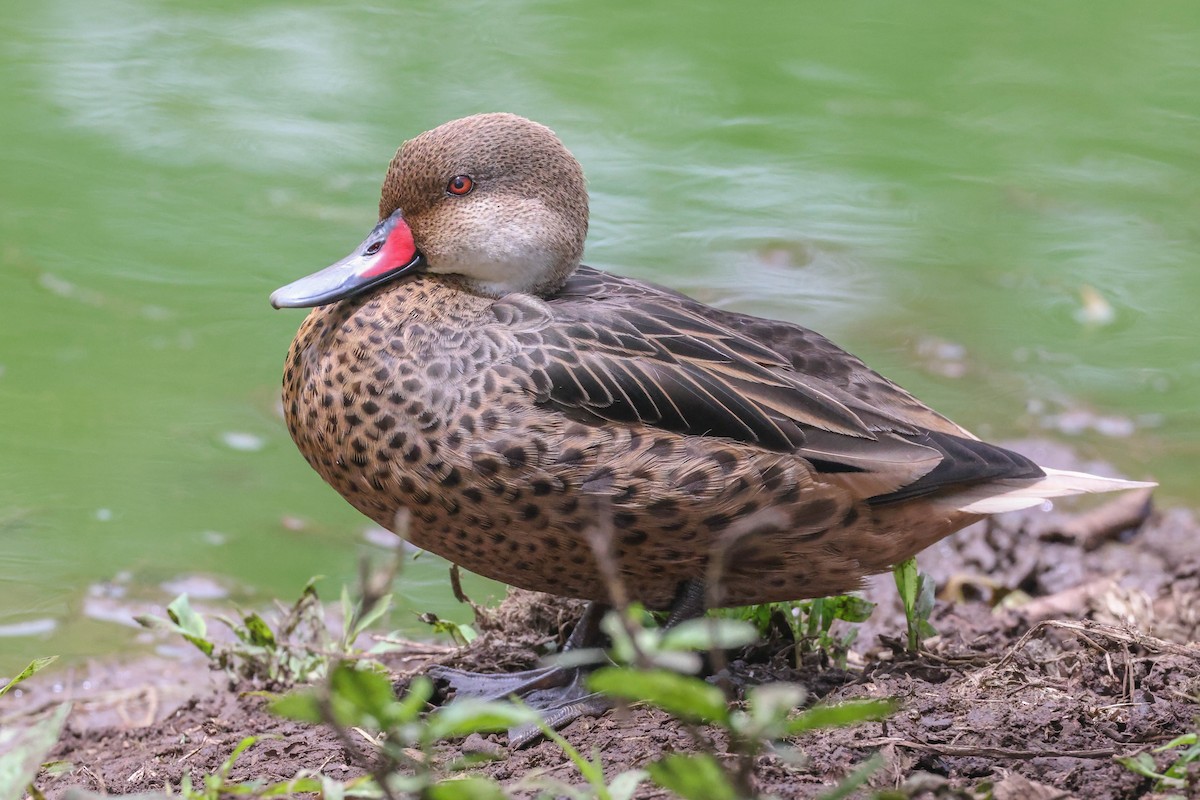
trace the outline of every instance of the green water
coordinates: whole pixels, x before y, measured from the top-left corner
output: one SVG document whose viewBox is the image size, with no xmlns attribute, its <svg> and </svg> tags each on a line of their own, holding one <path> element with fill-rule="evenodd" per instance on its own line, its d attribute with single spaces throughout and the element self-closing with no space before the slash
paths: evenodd
<svg viewBox="0 0 1200 800">
<path fill-rule="evenodd" d="M 105 654 L 129 648 L 137 631 L 88 617 L 89 596 L 115 591 L 159 605 L 171 596 L 162 583 L 184 576 L 212 575 L 244 603 L 294 595 L 311 574 L 327 574 L 330 595 L 354 573 L 367 523 L 321 483 L 294 450 L 276 410 L 281 361 L 301 314 L 271 311 L 265 298 L 277 286 L 340 257 L 372 227 L 381 172 L 400 140 L 448 119 L 484 110 L 511 110 L 552 125 L 586 165 L 593 199 L 588 263 L 669 284 L 716 304 L 803 322 L 824 331 L 962 423 L 994 438 L 1048 432 L 1137 476 L 1156 475 L 1165 502 L 1196 501 L 1200 390 L 1200 8 L 1191 3 L 921 4 L 770 3 L 739 11 L 732 4 L 563 2 L 362 4 L 148 0 L 9 0 L 0 33 L 0 633 L 0 673 L 37 654 Z M 453 612 L 442 564 L 422 558 L 403 583 L 412 606 Z M 1079 320 L 1087 291 L 1098 293 L 1101 324 Z"/>
</svg>

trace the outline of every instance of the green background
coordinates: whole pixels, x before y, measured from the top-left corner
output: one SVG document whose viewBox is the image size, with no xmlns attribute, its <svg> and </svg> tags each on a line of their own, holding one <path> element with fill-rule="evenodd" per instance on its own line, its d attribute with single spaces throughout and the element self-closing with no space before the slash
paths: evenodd
<svg viewBox="0 0 1200 800">
<path fill-rule="evenodd" d="M 326 574 L 326 597 L 354 573 L 367 524 L 308 469 L 290 442 L 277 411 L 280 363 L 302 315 L 270 310 L 269 291 L 342 256 L 372 227 L 382 171 L 401 140 L 446 120 L 480 111 L 511 110 L 551 125 L 584 163 L 593 200 L 588 264 L 665 283 L 722 306 L 801 322 L 823 331 L 966 426 L 994 439 L 1049 433 L 1136 476 L 1157 476 L 1163 503 L 1195 501 L 1200 440 L 1200 268 L 1200 7 L 1192 3 L 763 3 L 744 8 L 728 3 L 415 2 L 406 5 L 173 0 L 9 0 L 0 33 L 0 673 L 40 654 L 92 655 L 128 649 L 137 631 L 104 618 L 102 600 L 163 605 L 183 577 L 208 576 L 243 604 L 295 596 L 309 575 Z M 454 614 L 441 561 L 421 557 L 400 586 L 408 607 Z M 1107 325 L 1080 318 L 1089 291 L 1113 312 Z M 496 588 L 480 581 L 468 587 L 481 598 Z"/>
</svg>

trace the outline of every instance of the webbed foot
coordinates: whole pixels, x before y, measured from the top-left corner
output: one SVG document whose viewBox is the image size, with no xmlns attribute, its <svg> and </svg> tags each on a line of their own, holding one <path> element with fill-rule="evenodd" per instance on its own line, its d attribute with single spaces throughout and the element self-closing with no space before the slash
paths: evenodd
<svg viewBox="0 0 1200 800">
<path fill-rule="evenodd" d="M 435 681 L 446 683 L 455 696 L 494 700 L 516 697 L 540 713 L 544 721 L 553 729 L 559 729 L 582 717 L 598 716 L 613 706 L 610 700 L 586 688 L 587 667 L 550 666 L 517 672 L 496 674 L 471 672 L 436 665 L 426 672 Z M 563 648 L 564 652 L 591 647 L 599 640 L 599 620 L 605 608 L 595 603 L 590 603 Z M 510 729 L 508 735 L 510 747 L 521 748 L 535 742 L 543 733 L 538 725 L 526 725 Z"/>
</svg>

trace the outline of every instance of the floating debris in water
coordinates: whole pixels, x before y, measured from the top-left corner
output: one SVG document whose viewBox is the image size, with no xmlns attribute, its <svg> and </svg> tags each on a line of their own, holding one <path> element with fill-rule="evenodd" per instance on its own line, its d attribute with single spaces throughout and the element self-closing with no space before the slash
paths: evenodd
<svg viewBox="0 0 1200 800">
<path fill-rule="evenodd" d="M 99 293 L 88 289 L 84 289 L 73 283 L 50 273 L 43 273 L 38 277 L 38 282 L 41 287 L 60 297 L 79 301 L 89 305 L 98 306 L 103 304 L 103 296 Z"/>
<path fill-rule="evenodd" d="M 280 518 L 280 525 L 286 530 L 296 532 L 306 530 L 309 526 L 308 522 L 304 519 L 300 517 L 291 515 L 285 515 Z"/>
<path fill-rule="evenodd" d="M 146 305 L 141 308 L 141 312 L 143 317 L 149 320 L 156 321 L 166 321 L 172 319 L 173 313 L 168 309 L 164 307 L 155 305 Z"/>
<path fill-rule="evenodd" d="M 1075 409 L 1056 414 L 1049 414 L 1042 417 L 1040 423 L 1043 428 L 1055 430 L 1068 435 L 1076 436 L 1092 431 L 1111 438 L 1125 438 L 1134 434 L 1138 426 L 1132 418 L 1116 415 L 1102 415 L 1083 409 Z"/>
<path fill-rule="evenodd" d="M 378 526 L 370 526 L 364 530 L 363 537 L 369 544 L 390 550 L 402 549 L 407 552 L 420 552 L 420 548 L 413 545 L 405 539 L 393 532 Z"/>
<path fill-rule="evenodd" d="M 41 618 L 20 622 L 0 625 L 0 638 L 10 638 L 45 635 L 54 631 L 58 626 L 58 622 L 51 618 Z"/>
<path fill-rule="evenodd" d="M 915 351 L 925 370 L 934 374 L 949 378 L 962 378 L 968 371 L 966 347 L 958 343 L 932 336 L 921 336 L 916 340 Z"/>
<path fill-rule="evenodd" d="M 231 432 L 224 432 L 221 436 L 222 442 L 231 449 L 243 452 L 256 452 L 262 450 L 265 445 L 265 439 L 257 435 L 245 432 Z"/>
<path fill-rule="evenodd" d="M 363 537 L 367 543 L 386 549 L 396 549 L 402 540 L 391 532 L 383 528 L 375 526 L 370 526 L 364 530 Z"/>
<path fill-rule="evenodd" d="M 1116 314 L 1114 308 L 1099 291 L 1090 285 L 1085 284 L 1080 287 L 1081 306 L 1075 313 L 1075 319 L 1082 324 L 1097 326 L 1102 326 L 1110 324 L 1115 320 Z"/>
<path fill-rule="evenodd" d="M 183 575 L 161 583 L 161 588 L 173 597 L 186 593 L 191 599 L 223 599 L 229 595 L 229 590 L 211 577 L 204 575 Z"/>
</svg>

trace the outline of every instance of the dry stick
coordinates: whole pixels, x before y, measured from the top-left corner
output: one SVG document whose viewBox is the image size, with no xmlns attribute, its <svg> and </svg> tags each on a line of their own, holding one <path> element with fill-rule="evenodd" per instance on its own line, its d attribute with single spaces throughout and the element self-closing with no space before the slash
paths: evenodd
<svg viewBox="0 0 1200 800">
<path fill-rule="evenodd" d="M 896 737 L 880 737 L 855 743 L 855 748 L 870 747 L 881 747 L 889 744 L 906 748 L 934 752 L 940 755 L 955 756 L 975 756 L 1018 759 L 1029 759 L 1045 757 L 1062 757 L 1092 759 L 1109 758 L 1116 755 L 1117 751 L 1112 749 L 1072 750 L 1047 749 L 1043 750 L 1025 750 L 1009 748 L 978 746 L 945 745 L 910 741 Z"/>
<path fill-rule="evenodd" d="M 457 645 L 444 645 L 428 642 L 423 642 L 381 634 L 371 634 L 370 637 L 373 641 L 405 647 L 405 655 L 400 656 L 401 660 L 410 660 L 421 657 L 435 655 L 443 655 L 455 652 L 463 648 Z"/>
<path fill-rule="evenodd" d="M 997 670 L 1011 661 L 1017 651 L 1021 648 L 1035 635 L 1046 628 L 1059 628 L 1075 632 L 1099 650 L 1104 650 L 1088 637 L 1089 632 L 1118 642 L 1137 645 L 1151 651 L 1200 659 L 1200 647 L 1182 645 L 1144 634 L 1134 632 L 1111 625 L 1090 621 L 1043 620 L 1035 625 L 992 667 Z"/>
<path fill-rule="evenodd" d="M 1152 487 L 1123 493 L 1112 500 L 1090 511 L 1072 516 L 1052 532 L 1079 543 L 1085 550 L 1094 550 L 1123 531 L 1137 527 L 1149 517 L 1152 507 Z"/>
<path fill-rule="evenodd" d="M 722 577 L 725 573 L 727 560 L 731 550 L 743 539 L 752 535 L 782 529 L 787 523 L 787 518 L 779 509 L 767 508 L 744 518 L 727 527 L 716 540 L 711 548 L 704 579 L 705 605 L 706 609 L 718 608 L 722 606 L 723 600 L 720 589 Z M 718 673 L 727 666 L 724 653 L 719 647 L 713 647 L 710 654 L 714 673 Z"/>
<path fill-rule="evenodd" d="M 317 704 L 322 720 L 335 734 L 352 760 L 371 764 L 371 774 L 386 800 L 397 800 L 387 780 L 394 766 L 398 766 L 398 761 L 381 750 L 377 757 L 369 760 L 344 727 L 337 721 L 332 705 L 332 683 L 327 679 L 324 694 L 317 697 Z M 368 612 L 389 588 L 403 567 L 403 555 L 395 559 L 387 572 L 386 583 L 381 586 L 380 582 L 372 579 L 365 561 L 360 562 L 360 580 L 362 592 L 360 608 L 362 613 Z M 393 532 L 407 542 L 411 516 L 407 509 L 400 508 L 393 517 Z M 357 658 L 358 654 L 352 655 L 340 654 L 343 659 Z M 352 620 L 352 627 L 357 620 Z"/>
<path fill-rule="evenodd" d="M 335 734 L 347 752 L 349 760 L 371 765 L 370 772 L 383 795 L 388 800 L 399 800 L 392 791 L 387 779 L 397 761 L 381 750 L 376 758 L 368 759 L 358 745 L 336 719 L 332 706 L 330 695 L 332 691 L 331 683 L 327 682 L 325 695 L 317 697 L 318 709 L 323 721 Z"/>
<path fill-rule="evenodd" d="M 614 609 L 633 650 L 635 664 L 642 669 L 650 668 L 653 664 L 638 645 L 635 627 L 628 616 L 629 596 L 620 574 L 613 550 L 614 529 L 612 523 L 611 505 L 606 497 L 596 497 L 593 506 L 593 523 L 585 531 L 585 536 L 592 550 L 601 577 L 604 582 Z"/>
<path fill-rule="evenodd" d="M 652 660 L 641 650 L 637 640 L 637 630 L 628 616 L 629 596 L 619 571 L 612 547 L 614 535 L 611 507 L 607 497 L 596 497 L 592 507 L 594 524 L 585 529 L 585 536 L 591 548 L 618 619 L 633 650 L 635 665 L 641 669 L 653 668 Z M 712 751 L 716 748 L 699 726 L 683 720 L 678 720 L 698 750 Z"/>
<path fill-rule="evenodd" d="M 706 570 L 704 583 L 706 608 L 719 608 L 722 604 L 720 586 L 730 552 L 735 545 L 750 535 L 781 529 L 788 522 L 786 517 L 780 510 L 768 508 L 737 521 L 722 532 L 711 548 Z M 745 740 L 733 730 L 729 730 L 730 749 L 734 752 L 736 766 L 735 781 L 739 789 L 746 795 L 753 795 L 754 744 Z M 708 623 L 713 644 L 709 652 L 713 673 L 720 673 L 727 665 L 724 652 L 715 639 L 715 620 Z"/>
<path fill-rule="evenodd" d="M 1097 579 L 1058 592 L 1033 599 L 1021 605 L 1016 609 L 1029 621 L 1042 621 L 1055 616 L 1072 614 L 1092 600 L 1100 597 L 1118 585 L 1116 574 Z"/>
</svg>

